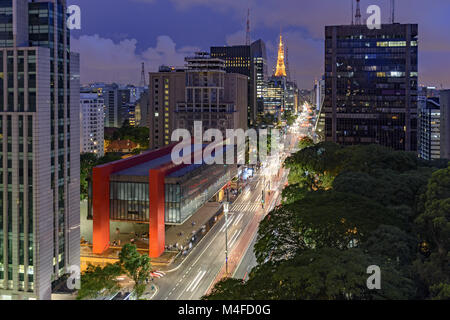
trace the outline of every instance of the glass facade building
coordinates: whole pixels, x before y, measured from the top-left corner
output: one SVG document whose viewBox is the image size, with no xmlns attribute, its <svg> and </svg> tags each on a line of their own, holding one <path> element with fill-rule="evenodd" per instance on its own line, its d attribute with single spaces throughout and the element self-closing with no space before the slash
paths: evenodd
<svg viewBox="0 0 450 320">
<path fill-rule="evenodd" d="M 381 29 L 370 30 L 364 25 L 340 26 L 328 26 L 325 30 L 325 92 L 324 111 L 326 116 L 325 123 L 325 134 L 326 140 L 346 145 L 359 144 L 379 144 L 398 150 L 417 151 L 417 91 L 418 69 L 418 26 L 414 24 L 393 24 L 382 25 Z"/>
<path fill-rule="evenodd" d="M 418 130 L 418 153 L 420 158 L 427 160 L 440 159 L 440 109 L 439 98 L 433 98 L 419 97 Z"/>
<path fill-rule="evenodd" d="M 236 170 L 235 166 L 225 165 L 191 165 L 169 175 L 165 179 L 164 191 L 165 197 L 165 224 L 181 224 L 188 219 L 202 206 L 210 199 L 236 174 Z M 149 223 L 149 209 L 150 205 L 148 176 L 127 176 L 119 172 L 110 176 L 110 221 L 121 221 L 145 223 Z M 92 218 L 92 208 L 89 209 L 89 218 Z"/>
<path fill-rule="evenodd" d="M 88 219 L 93 218 L 93 253 L 102 254 L 107 250 L 110 244 L 110 221 L 149 224 L 149 256 L 154 258 L 160 256 L 165 250 L 165 234 L 167 225 L 182 225 L 227 185 L 237 174 L 237 165 L 211 164 L 188 164 L 184 163 L 176 164 L 172 162 L 172 152 L 176 145 L 178 151 L 183 153 L 191 150 L 184 158 L 189 157 L 194 158 L 193 152 L 201 152 L 206 146 L 195 148 L 187 142 L 185 147 L 174 144 L 155 150 L 93 168 L 92 183 L 89 196 Z M 225 146 L 220 153 L 235 150 L 234 146 Z"/>
<path fill-rule="evenodd" d="M 66 2 L 62 0 L 35 1 L 21 0 L 1 0 L 0 5 L 0 195 L 0 299 L 51 299 L 52 283 L 65 274 L 68 266 L 79 265 L 79 88 L 79 55 L 70 52 L 69 31 L 66 26 Z"/>
<path fill-rule="evenodd" d="M 244 75 L 248 77 L 248 125 L 253 125 L 256 119 L 257 112 L 256 99 L 257 90 L 256 89 L 257 84 L 256 79 L 256 71 L 252 51 L 252 46 L 242 45 L 236 45 L 238 46 L 233 46 L 211 47 L 211 58 L 218 58 L 225 61 L 225 71 L 228 73 L 235 73 Z"/>
</svg>

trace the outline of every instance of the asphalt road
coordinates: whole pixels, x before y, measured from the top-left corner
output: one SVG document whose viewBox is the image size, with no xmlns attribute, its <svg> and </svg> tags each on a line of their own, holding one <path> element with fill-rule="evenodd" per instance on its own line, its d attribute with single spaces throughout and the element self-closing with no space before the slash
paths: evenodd
<svg viewBox="0 0 450 320">
<path fill-rule="evenodd" d="M 175 271 L 167 272 L 165 277 L 154 280 L 159 289 L 158 294 L 152 299 L 159 300 L 198 300 L 205 294 L 221 269 L 225 262 L 225 231 L 228 230 L 228 247 L 229 253 L 240 240 L 246 227 L 252 219 L 257 209 L 261 207 L 262 187 L 262 183 L 259 176 L 255 176 L 250 184 L 244 189 L 242 193 L 230 207 L 228 218 L 227 229 L 225 225 L 225 218 L 221 219 L 197 245 L 189 255 Z"/>
<path fill-rule="evenodd" d="M 152 298 L 156 300 L 198 300 L 206 293 L 225 263 L 225 230 L 228 234 L 228 249 L 229 253 L 239 243 L 247 226 L 251 221 L 257 211 L 261 206 L 261 201 L 264 177 L 256 175 L 230 208 L 228 217 L 227 228 L 225 224 L 225 217 L 220 220 L 197 245 L 189 255 L 177 269 L 167 272 L 165 277 L 153 280 L 159 289 L 157 294 Z M 243 256 L 234 274 L 236 278 L 244 278 L 257 263 L 252 249 L 256 239 L 256 233 L 254 238 Z M 270 211 L 280 200 L 282 187 L 287 178 L 286 170 L 280 183 L 275 189 L 275 196 L 266 210 Z M 266 178 L 266 186 L 268 181 Z"/>
</svg>

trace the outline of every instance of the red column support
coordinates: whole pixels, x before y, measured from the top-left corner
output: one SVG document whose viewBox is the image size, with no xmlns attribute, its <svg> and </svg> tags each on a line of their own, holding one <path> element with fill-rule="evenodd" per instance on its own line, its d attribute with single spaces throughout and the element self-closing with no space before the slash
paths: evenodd
<svg viewBox="0 0 450 320">
<path fill-rule="evenodd" d="M 101 254 L 109 248 L 110 232 L 110 203 L 109 199 L 110 187 L 110 181 L 109 177 L 112 170 L 112 167 L 97 167 L 93 169 L 92 179 L 93 211 L 93 253 L 97 254 Z"/>
<path fill-rule="evenodd" d="M 165 248 L 165 171 L 160 169 L 149 170 L 149 256 L 152 258 L 157 258 L 164 252 Z"/>
</svg>

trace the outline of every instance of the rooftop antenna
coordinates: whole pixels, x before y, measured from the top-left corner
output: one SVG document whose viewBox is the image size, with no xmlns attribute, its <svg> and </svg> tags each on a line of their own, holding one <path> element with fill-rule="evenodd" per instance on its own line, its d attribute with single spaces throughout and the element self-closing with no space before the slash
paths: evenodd
<svg viewBox="0 0 450 320">
<path fill-rule="evenodd" d="M 354 0 L 351 0 L 351 25 L 354 25 L 354 18 L 353 14 L 354 10 Z"/>
<path fill-rule="evenodd" d="M 141 77 L 140 86 L 142 87 L 146 87 L 145 69 L 145 64 L 146 63 L 142 62 L 141 67 Z"/>
<path fill-rule="evenodd" d="M 394 24 L 395 22 L 395 0 L 391 0 L 391 8 L 392 12 L 391 23 Z"/>
<path fill-rule="evenodd" d="M 248 47 L 251 43 L 250 28 L 250 7 L 248 10 L 247 21 L 246 38 L 246 44 Z"/>
<path fill-rule="evenodd" d="M 360 4 L 360 0 L 356 0 L 357 2 L 356 12 L 355 17 L 355 24 L 357 25 L 361 25 L 361 15 Z"/>
</svg>

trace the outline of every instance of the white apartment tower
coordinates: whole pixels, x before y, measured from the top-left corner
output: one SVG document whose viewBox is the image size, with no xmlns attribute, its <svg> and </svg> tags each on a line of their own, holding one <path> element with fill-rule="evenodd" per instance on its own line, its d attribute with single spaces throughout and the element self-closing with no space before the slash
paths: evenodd
<svg viewBox="0 0 450 320">
<path fill-rule="evenodd" d="M 104 127 L 105 107 L 104 98 L 95 93 L 80 93 L 80 122 L 81 126 L 80 139 L 80 153 L 93 153 L 100 157 L 104 156 Z"/>
</svg>

